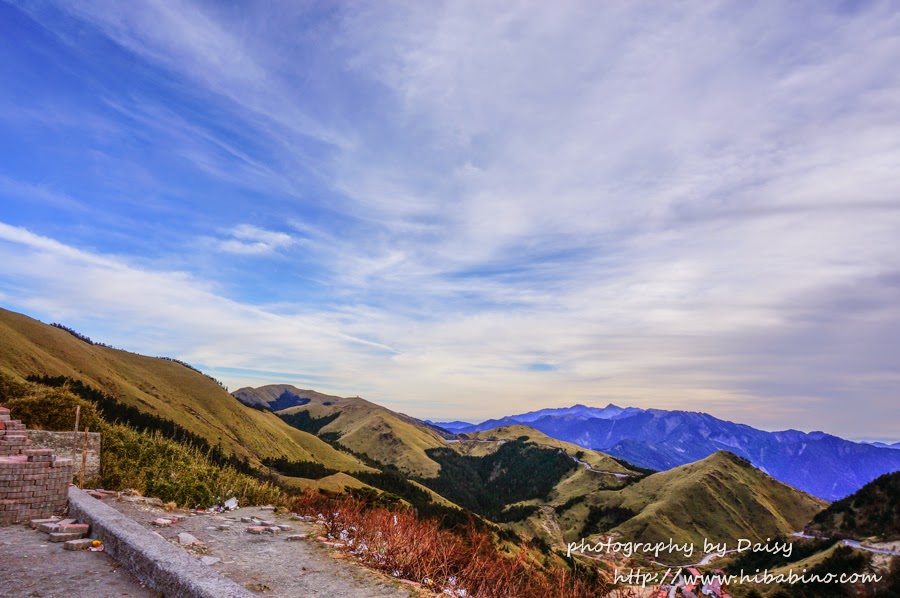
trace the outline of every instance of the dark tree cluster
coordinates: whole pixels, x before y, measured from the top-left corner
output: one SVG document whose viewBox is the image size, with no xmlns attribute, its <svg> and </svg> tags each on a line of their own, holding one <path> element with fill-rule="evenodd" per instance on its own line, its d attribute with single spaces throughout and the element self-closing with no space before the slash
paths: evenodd
<svg viewBox="0 0 900 598">
<path fill-rule="evenodd" d="M 866 485 L 854 494 L 833 503 L 814 517 L 812 527 L 824 532 L 850 537 L 859 538 L 879 536 L 889 540 L 900 539 L 900 471 L 882 475 Z"/>
<path fill-rule="evenodd" d="M 317 418 L 310 415 L 309 411 L 304 410 L 289 414 L 280 415 L 281 419 L 291 426 L 302 431 L 318 435 L 320 430 L 339 417 L 340 412 L 324 416 Z"/>
<path fill-rule="evenodd" d="M 63 330 L 67 332 L 78 339 L 88 344 L 112 348 L 111 347 L 102 343 L 95 342 L 89 337 L 76 331 L 75 330 L 60 323 L 51 323 L 50 326 Z"/>
<path fill-rule="evenodd" d="M 464 456 L 451 449 L 438 448 L 426 450 L 427 455 L 441 465 L 440 475 L 435 478 L 421 478 L 420 482 L 463 507 L 494 521 L 510 520 L 510 514 L 504 515 L 504 509 L 507 505 L 536 498 L 546 498 L 561 478 L 577 466 L 569 456 L 556 449 L 542 447 L 520 439 L 503 444 L 496 452 L 482 457 Z M 515 510 L 514 514 L 524 514 L 525 510 Z"/>
<path fill-rule="evenodd" d="M 622 507 L 605 507 L 593 505 L 589 507 L 589 512 L 582 529 L 580 536 L 585 537 L 598 533 L 605 532 L 621 524 L 635 516 L 637 513 L 630 509 Z"/>
<path fill-rule="evenodd" d="M 337 470 L 329 468 L 319 463 L 308 461 L 291 461 L 285 455 L 277 458 L 263 458 L 262 463 L 266 466 L 276 470 L 283 475 L 317 480 L 337 473 Z"/>
</svg>

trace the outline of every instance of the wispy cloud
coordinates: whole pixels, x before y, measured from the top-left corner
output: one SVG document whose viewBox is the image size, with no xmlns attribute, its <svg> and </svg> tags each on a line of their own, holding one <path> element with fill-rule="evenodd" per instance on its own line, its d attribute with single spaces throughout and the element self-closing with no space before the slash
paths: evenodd
<svg viewBox="0 0 900 598">
<path fill-rule="evenodd" d="M 3 230 L 0 276 L 9 301 L 40 314 L 59 314 L 98 329 L 85 331 L 158 354 L 173 346 L 181 357 L 220 368 L 231 384 L 261 380 L 239 371 L 287 371 L 322 377 L 322 389 L 363 394 L 425 416 L 493 416 L 527 407 L 610 400 L 644 406 L 698 409 L 768 427 L 820 428 L 855 435 L 900 436 L 892 401 L 900 387 L 900 362 L 889 348 L 898 328 L 896 240 L 900 234 L 900 76 L 893 64 L 900 52 L 900 17 L 891 2 L 837 7 L 818 3 L 557 4 L 476 2 L 344 4 L 325 8 L 277 3 L 237 8 L 200 2 L 137 2 L 127 12 L 100 0 L 29 5 L 29 17 L 59 39 L 74 70 L 105 61 L 111 46 L 128 69 L 90 74 L 101 94 L 55 99 L 55 121 L 107 122 L 101 142 L 62 136 L 42 119 L 43 147 L 59 142 L 94 150 L 68 164 L 97 176 L 67 179 L 51 190 L 64 196 L 80 181 L 130 224 L 93 231 L 97 237 L 137 238 L 136 219 L 169 235 L 157 250 L 120 243 L 96 245 L 86 232 L 73 239 L 49 239 L 43 222 L 17 214 Z M 149 315 L 154 329 L 128 336 L 123 331 Z M 19 184 L 41 189 L 39 173 L 23 173 Z M 234 254 L 279 256 L 274 260 L 235 259 Z M 89 315 L 102 307 L 103 323 Z"/>
<path fill-rule="evenodd" d="M 250 225 L 244 224 L 236 227 L 229 232 L 231 238 L 220 240 L 217 247 L 228 253 L 257 255 L 271 253 L 281 248 L 289 247 L 298 241 L 286 233 L 266 230 Z"/>
<path fill-rule="evenodd" d="M 85 208 L 84 204 L 62 192 L 56 190 L 50 185 L 42 184 L 26 183 L 0 174 L 0 195 L 7 203 L 19 202 L 45 205 L 43 206 L 59 209 L 83 211 Z"/>
</svg>

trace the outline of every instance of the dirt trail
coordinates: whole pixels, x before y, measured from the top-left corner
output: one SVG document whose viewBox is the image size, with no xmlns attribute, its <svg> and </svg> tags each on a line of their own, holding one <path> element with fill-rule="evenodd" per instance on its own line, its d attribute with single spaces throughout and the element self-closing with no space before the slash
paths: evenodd
<svg viewBox="0 0 900 598">
<path fill-rule="evenodd" d="M 413 587 L 365 568 L 349 559 L 346 555 L 315 540 L 321 529 L 315 524 L 292 520 L 255 507 L 242 508 L 228 513 L 190 516 L 171 527 L 157 528 L 150 523 L 155 519 L 167 515 L 163 510 L 144 504 L 108 499 L 107 503 L 178 545 L 178 534 L 186 532 L 202 541 L 204 545 L 182 547 L 197 558 L 211 557 L 220 559 L 210 566 L 250 590 L 265 596 L 317 598 L 406 598 L 419 595 Z M 292 526 L 290 530 L 274 534 L 251 534 L 246 531 L 251 524 L 240 522 L 242 518 L 254 517 Z M 287 541 L 286 536 L 306 533 L 308 538 L 298 541 Z"/>
</svg>

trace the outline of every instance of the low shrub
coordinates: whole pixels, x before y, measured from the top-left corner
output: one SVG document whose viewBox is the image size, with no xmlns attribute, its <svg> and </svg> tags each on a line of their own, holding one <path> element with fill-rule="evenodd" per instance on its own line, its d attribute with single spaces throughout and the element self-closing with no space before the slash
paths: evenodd
<svg viewBox="0 0 900 598">
<path fill-rule="evenodd" d="M 596 567 L 579 565 L 570 567 L 559 561 L 548 562 L 537 546 L 519 545 L 509 557 L 500 552 L 490 531 L 471 525 L 462 530 L 451 531 L 443 528 L 438 520 L 417 517 L 411 508 L 383 508 L 350 496 L 308 491 L 290 501 L 291 510 L 317 517 L 324 526 L 326 535 L 345 544 L 346 550 L 364 564 L 393 576 L 422 583 L 435 591 L 462 596 L 477 596 L 487 598 L 582 598 L 608 595 L 612 588 L 608 580 Z"/>
</svg>

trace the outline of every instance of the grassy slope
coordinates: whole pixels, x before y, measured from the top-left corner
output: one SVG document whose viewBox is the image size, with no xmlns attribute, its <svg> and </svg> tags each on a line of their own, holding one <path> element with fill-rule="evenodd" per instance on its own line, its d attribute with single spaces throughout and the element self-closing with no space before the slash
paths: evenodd
<svg viewBox="0 0 900 598">
<path fill-rule="evenodd" d="M 348 488 L 359 489 L 363 488 L 372 490 L 376 490 L 368 485 L 347 474 L 339 472 L 325 477 L 318 480 L 283 476 L 279 476 L 279 481 L 284 487 L 302 491 L 309 489 L 320 489 L 332 492 L 343 492 Z"/>
<path fill-rule="evenodd" d="M 240 389 L 243 399 L 251 397 L 250 390 L 255 390 L 258 397 L 274 401 L 285 389 L 310 400 L 308 404 L 283 410 L 278 413 L 285 414 L 307 411 L 315 419 L 341 412 L 339 417 L 321 429 L 320 433 L 336 432 L 341 434 L 339 442 L 356 453 L 365 454 L 379 462 L 394 465 L 405 473 L 427 477 L 434 477 L 439 473 L 440 466 L 425 454 L 425 449 L 446 447 L 447 443 L 438 433 L 420 421 L 359 398 L 342 398 L 299 389 L 286 385 L 272 385 L 254 389 Z"/>
<path fill-rule="evenodd" d="M 496 449 L 497 445 L 487 441 L 514 440 L 521 436 L 528 436 L 529 441 L 543 446 L 561 449 L 573 458 L 578 452 L 583 453 L 581 460 L 587 463 L 596 470 L 626 474 L 633 473 L 606 454 L 552 438 L 533 428 L 523 425 L 502 426 L 488 431 L 465 434 L 471 441 L 463 440 L 453 446 L 462 453 L 477 456 L 488 454 Z"/>
<path fill-rule="evenodd" d="M 353 458 L 340 452 L 314 436 L 291 428 L 273 414 L 260 412 L 242 405 L 212 380 L 177 363 L 86 343 L 66 332 L 20 314 L 0 309 L 0 369 L 9 374 L 23 378 L 30 374 L 71 377 L 104 391 L 127 404 L 172 420 L 191 431 L 205 437 L 213 446 L 219 442 L 239 456 L 248 456 L 253 459 L 284 454 L 292 459 L 315 461 L 336 469 L 354 471 L 367 468 Z"/>
<path fill-rule="evenodd" d="M 825 507 L 827 503 L 775 480 L 746 462 L 727 452 L 717 452 L 704 460 L 652 475 L 618 492 L 601 492 L 591 497 L 592 504 L 610 507 L 617 506 L 630 508 L 639 514 L 615 528 L 626 539 L 638 541 L 667 541 L 670 537 L 679 542 L 692 542 L 702 547 L 703 540 L 736 542 L 740 537 L 762 542 L 778 534 L 787 535 L 800 529 L 816 513 Z"/>
<path fill-rule="evenodd" d="M 280 395 L 286 390 L 297 396 L 311 399 L 315 398 L 319 403 L 331 401 L 341 401 L 341 397 L 324 394 L 313 390 L 303 389 L 299 389 L 291 385 L 281 384 L 272 384 L 256 388 L 246 387 L 239 389 L 233 393 L 241 402 L 251 405 L 257 405 L 270 408 L 270 403 L 277 401 Z"/>
</svg>

